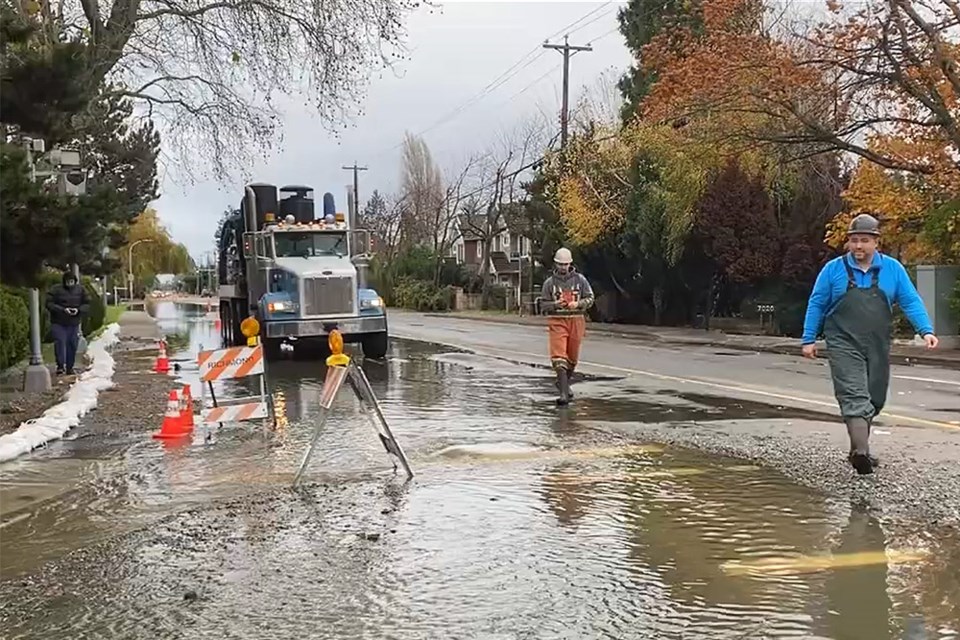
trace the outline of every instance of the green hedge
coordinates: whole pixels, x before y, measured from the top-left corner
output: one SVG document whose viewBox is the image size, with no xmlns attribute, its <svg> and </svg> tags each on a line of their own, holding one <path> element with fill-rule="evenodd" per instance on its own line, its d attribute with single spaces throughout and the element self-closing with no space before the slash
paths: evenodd
<svg viewBox="0 0 960 640">
<path fill-rule="evenodd" d="M 5 287 L 0 290 L 0 370 L 18 363 L 27 355 L 29 348 L 29 314 L 28 307 L 19 292 Z"/>
<path fill-rule="evenodd" d="M 0 334 L 0 370 L 16 364 L 29 353 L 29 289 L 3 287 L 2 330 Z M 107 311 L 101 296 L 95 289 L 91 278 L 83 277 L 83 284 L 90 299 L 90 310 L 82 321 L 81 328 L 85 336 L 90 336 L 102 327 L 105 321 Z M 39 293 L 41 329 L 42 342 L 52 342 L 52 334 L 50 328 L 50 315 L 45 306 L 46 294 L 51 287 L 61 282 L 61 274 L 57 272 L 48 272 L 41 277 Z M 21 309 L 23 324 L 21 332 L 19 321 Z"/>
<path fill-rule="evenodd" d="M 421 311 L 446 311 L 453 307 L 454 293 L 453 287 L 448 286 L 442 287 L 436 287 L 433 283 L 428 281 L 404 278 L 399 280 L 393 287 L 393 306 Z"/>
<path fill-rule="evenodd" d="M 960 323 L 960 276 L 958 276 L 950 298 L 950 304 L 954 314 L 954 319 Z"/>
<path fill-rule="evenodd" d="M 106 315 L 106 307 L 103 302 L 102 296 L 96 290 L 93 285 L 93 279 L 83 275 L 81 279 L 90 301 L 90 308 L 88 313 L 82 321 L 81 325 L 83 336 L 89 336 L 103 326 Z M 41 330 L 44 342 L 52 342 L 52 334 L 50 330 L 50 315 L 46 308 L 46 294 L 54 286 L 62 282 L 62 272 L 51 271 L 44 274 L 41 283 L 40 294 L 41 316 Z M 29 290 L 23 290 L 24 299 L 28 301 Z"/>
<path fill-rule="evenodd" d="M 106 307 L 100 294 L 93 286 L 92 279 L 84 278 L 83 285 L 90 300 L 90 306 L 89 313 L 84 318 L 82 322 L 82 328 L 84 336 L 89 336 L 98 330 L 103 326 L 106 315 Z"/>
</svg>

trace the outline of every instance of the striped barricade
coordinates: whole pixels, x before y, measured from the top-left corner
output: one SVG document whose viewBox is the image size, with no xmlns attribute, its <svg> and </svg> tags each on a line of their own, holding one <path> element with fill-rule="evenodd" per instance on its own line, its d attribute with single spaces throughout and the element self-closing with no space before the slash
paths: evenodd
<svg viewBox="0 0 960 640">
<path fill-rule="evenodd" d="M 260 419 L 270 419 L 272 412 L 266 390 L 264 353 L 262 345 L 255 345 L 213 350 L 199 350 L 197 361 L 202 384 L 201 409 L 201 422 L 205 425 L 235 423 Z M 218 404 L 213 385 L 214 382 L 246 378 L 251 376 L 259 376 L 259 394 L 253 397 L 228 399 Z M 207 407 L 207 391 L 213 402 L 213 407 Z M 206 439 L 210 441 L 213 431 L 208 431 Z"/>
<path fill-rule="evenodd" d="M 228 423 L 265 418 L 268 416 L 268 409 L 265 402 L 254 402 L 243 404 L 218 406 L 203 410 L 202 415 L 202 422 L 205 424 Z"/>
<path fill-rule="evenodd" d="M 253 347 L 236 347 L 218 350 L 202 351 L 198 354 L 198 364 L 201 378 L 203 382 L 240 378 L 264 373 L 263 347 L 259 345 Z"/>
</svg>

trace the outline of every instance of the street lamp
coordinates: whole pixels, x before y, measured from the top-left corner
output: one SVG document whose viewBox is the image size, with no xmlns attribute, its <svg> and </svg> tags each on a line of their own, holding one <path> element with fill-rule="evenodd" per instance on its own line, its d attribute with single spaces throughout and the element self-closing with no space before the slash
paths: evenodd
<svg viewBox="0 0 960 640">
<path fill-rule="evenodd" d="M 130 245 L 128 252 L 128 296 L 130 300 L 133 300 L 133 287 L 134 281 L 132 257 L 133 255 L 133 248 L 139 244 L 153 242 L 153 239 L 146 238 L 146 239 L 137 240 Z"/>
</svg>

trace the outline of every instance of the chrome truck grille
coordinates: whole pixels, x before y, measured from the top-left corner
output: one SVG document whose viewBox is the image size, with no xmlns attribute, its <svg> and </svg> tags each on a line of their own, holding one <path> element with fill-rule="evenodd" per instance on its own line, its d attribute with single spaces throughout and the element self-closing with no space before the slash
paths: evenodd
<svg viewBox="0 0 960 640">
<path fill-rule="evenodd" d="M 303 302 L 304 316 L 318 316 L 339 314 L 354 315 L 355 291 L 352 277 L 318 277 L 316 278 L 308 278 L 303 281 Z"/>
</svg>

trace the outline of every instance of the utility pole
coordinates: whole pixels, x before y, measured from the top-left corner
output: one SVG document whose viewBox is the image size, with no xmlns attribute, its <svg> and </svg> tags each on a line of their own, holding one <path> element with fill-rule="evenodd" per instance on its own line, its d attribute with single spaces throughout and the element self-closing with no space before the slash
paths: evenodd
<svg viewBox="0 0 960 640">
<path fill-rule="evenodd" d="M 359 218 L 359 191 L 358 187 L 359 181 L 359 172 L 367 170 L 369 169 L 366 167 L 359 167 L 356 162 L 351 166 L 343 166 L 342 168 L 353 172 L 353 190 L 354 218 L 351 222 L 355 227 Z"/>
<path fill-rule="evenodd" d="M 566 147 L 568 136 L 569 104 L 569 66 L 572 55 L 578 52 L 585 51 L 592 51 L 592 46 L 576 46 L 568 44 L 568 37 L 565 35 L 563 45 L 555 44 L 545 43 L 542 48 L 556 50 L 561 52 L 563 56 L 563 75 L 561 125 L 561 150 Z"/>
</svg>

